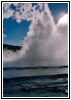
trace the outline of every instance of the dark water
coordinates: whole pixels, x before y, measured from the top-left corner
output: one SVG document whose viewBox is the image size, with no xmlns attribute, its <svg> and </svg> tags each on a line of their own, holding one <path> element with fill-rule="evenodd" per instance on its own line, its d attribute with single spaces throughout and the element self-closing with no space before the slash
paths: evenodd
<svg viewBox="0 0 71 100">
<path fill-rule="evenodd" d="M 32 68 L 34 67 L 16 68 L 4 68 L 3 75 L 4 73 L 3 77 L 4 75 L 3 84 L 3 96 L 6 97 L 68 97 L 68 68 L 67 66 L 64 66 L 60 67 L 36 67 Z"/>
</svg>

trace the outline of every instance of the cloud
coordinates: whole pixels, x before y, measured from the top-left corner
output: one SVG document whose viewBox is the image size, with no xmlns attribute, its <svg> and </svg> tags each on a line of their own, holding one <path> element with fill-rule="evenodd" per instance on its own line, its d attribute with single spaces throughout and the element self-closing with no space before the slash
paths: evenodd
<svg viewBox="0 0 71 100">
<path fill-rule="evenodd" d="M 10 9 L 10 7 L 11 3 L 3 3 L 3 18 L 7 18 L 5 19 L 12 17 L 14 13 L 14 11 Z"/>
<path fill-rule="evenodd" d="M 7 35 L 5 34 L 3 34 L 3 38 L 7 37 Z"/>
<path fill-rule="evenodd" d="M 37 19 L 38 14 L 43 11 L 44 5 L 45 4 L 39 3 L 36 5 L 32 6 L 32 3 L 3 3 L 3 18 L 7 18 L 6 19 L 11 17 L 11 18 L 15 19 L 19 24 L 22 20 L 28 20 L 26 21 L 33 20 L 35 19 L 33 18 Z"/>
<path fill-rule="evenodd" d="M 68 14 L 66 14 L 60 18 L 58 22 L 58 25 L 64 25 L 62 24 L 67 25 L 68 23 Z"/>
<path fill-rule="evenodd" d="M 66 20 L 68 19 L 68 15 L 67 14 L 63 16 L 63 17 L 59 19 L 58 23 L 56 25 L 54 22 L 53 15 L 52 17 L 51 12 L 47 4 L 44 4 L 44 10 L 40 11 L 40 9 L 36 10 L 36 7 L 39 5 L 34 5 L 36 6 L 32 7 L 31 4 L 24 4 L 26 5 L 21 4 L 20 3 L 21 7 L 19 12 L 15 12 L 15 14 L 14 16 L 17 22 L 19 22 L 26 19 L 27 20 L 31 20 L 31 25 L 29 27 L 29 33 L 28 31 L 26 38 L 25 36 L 23 41 L 22 39 L 22 43 L 24 44 L 22 49 L 19 51 L 18 51 L 15 53 L 9 51 L 8 53 L 8 51 L 4 51 L 4 56 L 3 58 L 4 62 L 4 66 L 10 67 L 10 66 L 14 67 L 13 66 L 17 67 L 22 66 L 20 67 L 29 66 L 42 66 L 46 65 L 44 66 L 59 65 L 63 65 L 68 64 L 68 22 Z M 21 15 L 20 16 L 20 12 L 23 8 L 24 6 L 24 13 L 23 10 Z M 40 8 L 43 8 L 43 4 L 41 4 L 41 7 L 39 3 Z M 18 3 L 16 6 L 18 10 Z M 28 14 L 31 14 L 31 16 L 30 18 Z M 31 11 L 32 9 L 33 11 L 33 12 Z M 27 7 L 28 5 L 28 9 Z M 32 13 L 29 13 L 30 12 Z"/>
</svg>

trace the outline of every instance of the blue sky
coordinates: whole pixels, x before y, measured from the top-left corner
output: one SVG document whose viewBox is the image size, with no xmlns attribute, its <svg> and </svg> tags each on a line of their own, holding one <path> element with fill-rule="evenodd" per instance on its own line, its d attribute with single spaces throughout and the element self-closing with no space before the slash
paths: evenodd
<svg viewBox="0 0 71 100">
<path fill-rule="evenodd" d="M 19 43 L 20 39 L 21 41 L 23 37 L 27 35 L 26 34 L 29 30 L 30 20 L 29 22 L 25 20 L 20 23 L 17 23 L 16 20 L 12 20 L 12 18 L 8 18 L 10 19 L 6 19 L 2 22 L 5 23 L 3 25 L 4 29 L 3 29 L 5 34 L 8 36 L 5 38 L 4 39 L 4 43 L 7 44 L 18 45 L 22 45 Z"/>
<path fill-rule="evenodd" d="M 29 21 L 23 20 L 22 22 L 18 23 L 15 19 L 11 18 L 7 18 L 9 19 L 4 19 L 3 22 L 3 32 L 6 36 L 7 34 L 7 37 L 5 37 L 3 43 L 6 44 L 17 45 L 21 45 L 19 41 L 22 40 L 23 37 L 27 35 L 27 33 L 29 30 L 29 26 L 31 23 L 31 21 Z M 58 17 L 58 15 L 62 12 L 67 13 L 68 11 L 68 4 L 66 3 L 50 3 L 48 4 L 52 14 L 54 18 L 55 23 L 57 23 Z M 16 9 L 14 7 L 11 8 Z"/>
</svg>

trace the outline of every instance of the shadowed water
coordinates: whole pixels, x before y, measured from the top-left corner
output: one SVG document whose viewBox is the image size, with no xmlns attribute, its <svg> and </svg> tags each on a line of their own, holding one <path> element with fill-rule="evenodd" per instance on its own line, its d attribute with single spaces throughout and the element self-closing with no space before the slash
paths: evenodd
<svg viewBox="0 0 71 100">
<path fill-rule="evenodd" d="M 68 68 L 69 67 L 65 66 L 60 67 L 62 66 L 58 67 L 29 67 L 21 68 L 23 67 L 18 68 L 14 67 L 16 68 L 4 68 L 4 72 L 3 75 L 4 73 L 3 88 L 3 96 L 6 97 L 67 97 L 68 95 Z"/>
</svg>

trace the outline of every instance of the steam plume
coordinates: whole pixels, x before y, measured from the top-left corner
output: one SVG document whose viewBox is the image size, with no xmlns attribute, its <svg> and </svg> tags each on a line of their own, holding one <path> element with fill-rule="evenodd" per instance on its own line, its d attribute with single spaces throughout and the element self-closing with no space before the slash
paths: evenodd
<svg viewBox="0 0 71 100">
<path fill-rule="evenodd" d="M 51 10 L 50 12 L 49 8 L 47 4 L 44 4 L 44 10 L 43 9 L 40 13 L 40 10 L 35 10 L 36 6 L 32 7 L 30 4 L 30 9 L 33 9 L 33 12 L 31 12 L 31 17 L 25 17 L 26 21 L 27 20 L 31 20 L 31 24 L 29 28 L 29 32 L 28 32 L 26 37 L 24 37 L 24 40 L 20 41 L 24 44 L 22 49 L 21 50 L 16 52 L 17 53 L 12 53 L 14 52 L 7 50 L 8 51 L 4 51 L 4 56 L 3 58 L 4 62 L 4 66 L 12 66 L 13 67 L 18 66 L 16 67 L 22 66 L 20 67 L 29 66 L 45 66 L 43 65 L 47 66 L 54 65 L 52 66 L 57 65 L 63 65 L 68 64 L 68 60 L 67 62 L 68 56 L 68 18 L 68 14 L 66 14 L 61 18 L 59 20 L 57 24 L 54 23 L 53 16 L 51 14 Z M 21 15 L 17 14 L 19 15 L 19 18 L 17 18 L 16 14 L 20 12 L 18 12 L 14 15 L 17 22 L 19 22 L 25 19 L 24 18 L 24 17 L 22 17 L 24 13 L 23 11 Z M 41 6 L 39 7 L 42 8 L 43 6 L 43 4 L 37 4 Z M 6 15 L 5 19 L 6 18 L 10 17 L 11 15 L 7 15 L 9 16 L 7 17 Z M 15 6 L 19 6 L 17 5 L 19 4 L 15 5 Z M 12 13 L 12 17 L 13 15 Z M 27 14 L 27 11 L 26 12 Z"/>
</svg>

